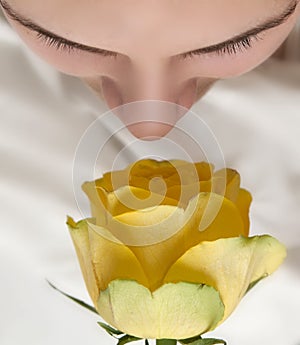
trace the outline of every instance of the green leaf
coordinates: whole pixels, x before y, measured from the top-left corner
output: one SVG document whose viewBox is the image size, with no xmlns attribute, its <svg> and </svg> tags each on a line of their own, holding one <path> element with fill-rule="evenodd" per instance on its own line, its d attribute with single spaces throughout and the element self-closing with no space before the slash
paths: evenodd
<svg viewBox="0 0 300 345">
<path fill-rule="evenodd" d="M 178 341 L 182 344 L 190 344 L 198 340 L 202 339 L 200 335 L 190 338 L 186 339 L 181 339 Z"/>
<path fill-rule="evenodd" d="M 145 345 L 149 345 L 148 339 L 145 339 Z"/>
<path fill-rule="evenodd" d="M 201 339 L 197 340 L 192 343 L 189 344 L 191 345 L 210 345 L 221 344 L 226 345 L 226 343 L 225 341 L 220 339 L 207 338 L 205 339 Z"/>
<path fill-rule="evenodd" d="M 122 345 L 132 342 L 137 341 L 142 339 L 140 338 L 139 338 L 129 335 L 124 335 L 123 337 L 119 338 L 119 340 L 117 344 L 118 345 Z"/>
<path fill-rule="evenodd" d="M 99 326 L 103 328 L 108 334 L 112 336 L 116 335 L 120 335 L 124 334 L 124 333 L 106 324 L 101 322 L 97 322 Z"/>
<path fill-rule="evenodd" d="M 99 315 L 96 309 L 93 307 L 89 305 L 83 301 L 76 298 L 62 291 L 55 286 L 49 281 L 47 280 L 48 283 L 51 287 L 65 296 L 78 304 L 87 309 L 98 315 Z"/>
<path fill-rule="evenodd" d="M 156 341 L 156 345 L 175 345 L 177 344 L 177 340 L 173 339 L 157 339 Z"/>
</svg>

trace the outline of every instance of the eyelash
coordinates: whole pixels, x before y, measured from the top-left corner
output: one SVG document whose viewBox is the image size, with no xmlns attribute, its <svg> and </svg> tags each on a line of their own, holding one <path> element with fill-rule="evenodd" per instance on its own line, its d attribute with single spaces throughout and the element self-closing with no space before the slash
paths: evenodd
<svg viewBox="0 0 300 345">
<path fill-rule="evenodd" d="M 37 39 L 43 42 L 46 46 L 53 47 L 58 50 L 68 50 L 69 52 L 75 49 L 76 48 L 72 46 L 67 44 L 61 40 L 58 39 L 54 37 L 48 36 L 42 33 L 38 32 L 35 34 L 37 35 Z"/>
<path fill-rule="evenodd" d="M 206 49 L 204 48 L 183 54 L 181 57 L 183 59 L 191 58 L 195 56 L 207 55 L 210 54 L 215 54 L 219 56 L 230 55 L 235 55 L 239 52 L 242 52 L 252 48 L 254 42 L 262 38 L 257 34 L 252 34 L 254 35 L 247 36 L 235 41 L 230 42 L 219 47 L 217 46 L 212 49 Z M 42 41 L 45 45 L 49 47 L 53 47 L 57 50 L 66 51 L 69 53 L 79 48 L 80 45 L 77 47 L 69 44 L 63 40 L 56 37 L 52 37 L 40 32 L 37 32 L 37 38 Z M 116 54 L 108 52 L 103 55 L 116 57 Z M 92 48 L 90 52 L 93 52 Z"/>
<path fill-rule="evenodd" d="M 77 45 L 71 45 L 64 40 L 57 37 L 51 36 L 41 32 L 36 32 L 37 39 L 41 41 L 42 41 L 42 43 L 49 47 L 52 47 L 59 51 L 66 51 L 69 53 L 76 50 L 77 49 L 81 49 L 79 48 L 83 46 L 79 44 Z M 117 55 L 116 53 L 103 51 L 101 55 L 116 57 Z M 90 52 L 97 52 L 99 51 L 95 48 L 96 49 L 90 48 Z M 88 48 L 84 50 L 89 51 Z"/>
<path fill-rule="evenodd" d="M 215 46 L 210 49 L 201 48 L 201 49 L 186 53 L 182 55 L 182 59 L 185 59 L 189 57 L 191 58 L 195 56 L 213 54 L 215 54 L 219 56 L 230 55 L 234 55 L 252 48 L 253 44 L 253 41 L 257 41 L 261 39 L 262 39 L 258 34 L 254 34 L 242 38 L 236 41 L 232 41 L 218 47 L 218 45 Z"/>
</svg>

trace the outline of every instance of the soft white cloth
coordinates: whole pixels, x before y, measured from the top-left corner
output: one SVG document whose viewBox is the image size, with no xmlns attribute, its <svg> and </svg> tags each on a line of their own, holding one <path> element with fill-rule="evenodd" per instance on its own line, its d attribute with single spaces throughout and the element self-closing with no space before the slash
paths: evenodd
<svg viewBox="0 0 300 345">
<path fill-rule="evenodd" d="M 0 292 L 0 344 L 5 345 L 115 344 L 114 340 L 96 325 L 98 318 L 64 298 L 49 287 L 45 279 L 49 279 L 65 291 L 89 301 L 65 223 L 66 215 L 70 214 L 76 219 L 81 218 L 72 189 L 72 165 L 77 144 L 89 124 L 107 108 L 77 79 L 61 75 L 34 56 L 5 24 L 0 23 L 0 147 L 1 157 L 0 180 L 0 217 L 1 221 L 0 260 L 1 283 Z M 251 210 L 252 233 L 270 233 L 288 245 L 288 257 L 284 264 L 273 276 L 262 282 L 245 298 L 231 317 L 211 335 L 227 339 L 229 345 L 250 344 L 300 345 L 299 317 L 300 303 L 300 224 L 299 206 L 300 202 L 300 65 L 270 60 L 259 68 L 239 78 L 219 82 L 194 109 L 208 124 L 216 136 L 225 155 L 227 166 L 235 168 L 241 173 L 243 186 L 252 192 L 254 200 Z"/>
</svg>

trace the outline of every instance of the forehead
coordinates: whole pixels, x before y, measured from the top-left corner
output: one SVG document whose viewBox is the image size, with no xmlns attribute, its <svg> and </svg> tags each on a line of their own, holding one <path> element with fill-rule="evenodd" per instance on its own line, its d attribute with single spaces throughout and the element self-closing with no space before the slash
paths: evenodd
<svg viewBox="0 0 300 345">
<path fill-rule="evenodd" d="M 51 31 L 67 38 L 93 46 L 114 50 L 118 47 L 124 53 L 132 48 L 155 40 L 157 44 L 161 43 L 164 46 L 175 39 L 179 42 L 184 42 L 188 50 L 195 41 L 195 35 L 199 35 L 199 41 L 203 46 L 227 39 L 252 27 L 278 13 L 289 4 L 291 0 L 148 0 L 17 0 L 6 0 L 10 5 L 18 12 Z M 180 49 L 184 51 L 185 47 L 181 45 Z M 177 54 L 177 50 L 172 53 Z"/>
</svg>

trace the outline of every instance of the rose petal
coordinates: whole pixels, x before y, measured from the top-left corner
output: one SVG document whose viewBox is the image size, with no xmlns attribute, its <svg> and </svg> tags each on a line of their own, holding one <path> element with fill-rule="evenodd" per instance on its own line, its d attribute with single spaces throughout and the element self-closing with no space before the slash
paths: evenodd
<svg viewBox="0 0 300 345">
<path fill-rule="evenodd" d="M 132 211 L 144 209 L 161 205 L 165 205 L 176 206 L 178 203 L 178 201 L 160 194 L 150 191 L 136 187 L 130 186 L 125 186 L 107 195 L 108 201 L 108 210 L 112 216 L 120 215 Z"/>
<path fill-rule="evenodd" d="M 234 202 L 236 201 L 238 194 L 240 186 L 240 176 L 238 172 L 234 170 L 226 168 L 227 169 L 221 169 L 215 172 L 214 173 L 211 180 L 212 186 L 212 192 L 224 196 L 230 200 Z"/>
<path fill-rule="evenodd" d="M 103 175 L 103 177 L 92 182 L 87 182 L 94 184 L 96 187 L 100 187 L 104 189 L 108 192 L 110 192 L 119 188 L 125 185 L 129 185 L 129 178 L 128 171 L 124 170 L 120 170 L 118 171 L 108 172 Z"/>
<path fill-rule="evenodd" d="M 176 200 L 178 200 L 178 206 L 186 208 L 190 200 L 200 193 L 201 192 L 211 192 L 212 190 L 212 185 L 211 181 L 200 181 L 202 182 L 198 182 L 190 184 L 180 186 L 180 185 L 171 186 L 167 191 L 167 197 Z"/>
<path fill-rule="evenodd" d="M 250 225 L 249 216 L 249 211 L 250 205 L 252 201 L 252 197 L 250 193 L 246 190 L 244 189 L 240 189 L 239 192 L 237 199 L 235 202 L 236 205 L 239 210 L 244 223 L 244 226 L 245 230 L 244 235 L 247 236 L 249 235 L 249 229 Z"/>
<path fill-rule="evenodd" d="M 88 232 L 85 220 L 76 223 L 71 217 L 68 217 L 67 222 L 68 227 L 72 238 L 77 255 L 88 292 L 94 304 L 95 305 L 99 296 L 99 287 L 96 280 L 94 273 L 90 255 L 90 245 Z"/>
<path fill-rule="evenodd" d="M 282 262 L 287 253 L 284 246 L 275 239 L 266 235 L 249 238 L 242 237 L 238 238 L 221 239 L 213 242 L 203 242 L 187 251 L 170 269 L 166 275 L 164 281 L 166 283 L 184 281 L 196 283 L 202 283 L 212 286 L 220 292 L 221 298 L 225 306 L 225 312 L 223 320 L 227 318 L 235 308 L 247 290 L 251 283 L 275 271 Z"/>
<path fill-rule="evenodd" d="M 106 208 L 113 216 L 121 213 L 130 211 L 129 207 L 122 207 L 110 193 L 116 193 L 120 188 L 120 193 L 123 194 L 122 189 L 126 186 L 131 189 L 131 193 L 136 194 L 138 198 L 145 199 L 149 197 L 149 191 L 155 194 L 164 195 L 164 200 L 161 204 L 179 205 L 181 207 L 186 207 L 190 199 L 194 197 L 200 192 L 211 192 L 211 184 L 209 180 L 212 174 L 213 166 L 205 162 L 193 163 L 179 160 L 165 161 L 148 160 L 139 161 L 130 165 L 124 170 L 109 172 L 104 174 L 103 178 L 91 182 L 87 182 L 83 184 L 82 188 L 87 195 L 90 201 L 92 210 L 92 215 L 97 218 L 97 221 L 101 224 L 99 217 L 104 217 L 101 214 Z M 130 209 L 139 209 L 149 207 L 154 205 L 140 206 L 136 205 Z M 224 173 L 224 179 L 226 174 Z"/>
<path fill-rule="evenodd" d="M 123 279 L 134 279 L 148 287 L 148 281 L 140 264 L 132 252 L 111 235 L 106 229 L 98 227 L 96 232 L 93 226 L 93 219 L 83 220 L 77 223 L 70 219 L 68 223 L 70 231 L 76 250 L 80 264 L 88 290 L 93 301 L 95 302 L 99 295 L 99 291 L 106 289 L 110 281 L 118 278 Z"/>
<path fill-rule="evenodd" d="M 149 183 L 149 179 L 156 177 L 160 177 L 164 179 L 168 187 L 171 187 L 175 185 L 182 185 L 194 183 L 201 180 L 209 180 L 211 177 L 213 169 L 213 165 L 205 162 L 193 163 L 181 160 L 159 161 L 148 159 L 144 160 L 141 160 L 128 166 L 127 170 L 130 171 L 130 185 L 146 188 Z"/>
<path fill-rule="evenodd" d="M 214 328 L 223 316 L 224 308 L 217 291 L 210 287 L 203 285 L 186 283 L 182 282 L 177 284 L 165 284 L 157 290 L 152 293 L 145 287 L 133 281 L 119 280 L 115 280 L 110 283 L 108 289 L 101 293 L 98 303 L 98 310 L 100 315 L 110 324 L 125 333 L 141 338 L 159 339 L 163 338 L 174 339 L 180 339 L 192 337 L 205 332 Z"/>
<path fill-rule="evenodd" d="M 233 202 L 216 194 L 208 193 L 202 193 L 190 201 L 189 206 L 184 210 L 178 207 L 162 205 L 155 208 L 126 213 L 113 218 L 108 218 L 106 227 L 111 231 L 113 235 L 123 243 L 129 246 L 138 259 L 144 269 L 149 281 L 151 290 L 155 289 L 161 284 L 164 277 L 170 266 L 187 250 L 191 247 L 205 240 L 213 241 L 219 238 L 230 237 L 234 237 L 244 234 L 244 225 L 238 209 Z M 201 232 L 199 228 L 200 223 L 202 227 Z M 203 214 L 205 218 L 202 224 Z"/>
</svg>

